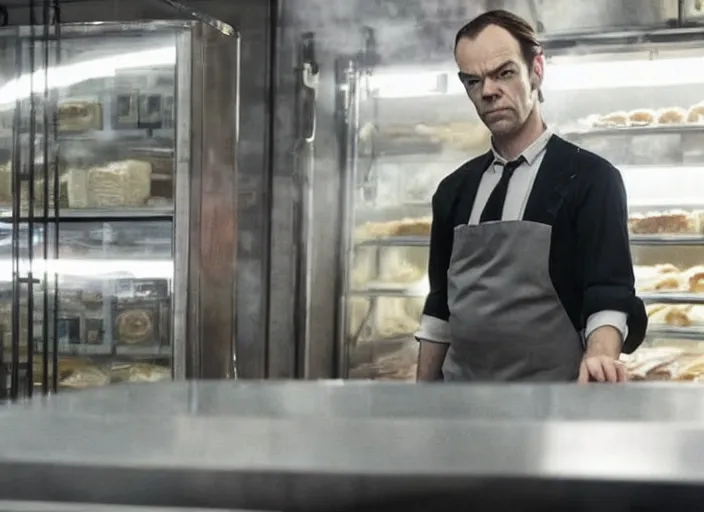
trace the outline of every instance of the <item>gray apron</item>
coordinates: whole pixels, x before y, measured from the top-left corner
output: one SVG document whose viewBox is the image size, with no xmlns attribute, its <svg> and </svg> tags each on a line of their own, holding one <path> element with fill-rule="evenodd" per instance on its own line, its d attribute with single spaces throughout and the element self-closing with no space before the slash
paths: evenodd
<svg viewBox="0 0 704 512">
<path fill-rule="evenodd" d="M 582 337 L 569 318 L 557 295 L 549 276 L 549 258 L 552 228 L 544 224 L 527 221 L 502 221 L 455 227 L 453 248 L 448 273 L 448 303 L 450 314 L 451 343 L 443 367 L 445 381 L 576 381 L 583 352 Z"/>
</svg>

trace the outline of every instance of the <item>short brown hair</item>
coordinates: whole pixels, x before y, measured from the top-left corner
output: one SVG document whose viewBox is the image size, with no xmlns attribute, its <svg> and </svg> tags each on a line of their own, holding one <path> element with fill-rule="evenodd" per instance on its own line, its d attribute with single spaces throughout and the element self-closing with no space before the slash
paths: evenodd
<svg viewBox="0 0 704 512">
<path fill-rule="evenodd" d="M 539 41 L 535 30 L 526 20 L 515 14 L 505 10 L 498 9 L 485 12 L 470 21 L 461 28 L 457 33 L 455 40 L 454 49 L 456 53 L 459 42 L 463 39 L 474 39 L 486 28 L 491 25 L 495 25 L 500 27 L 507 31 L 518 41 L 521 51 L 524 60 L 529 69 L 532 67 L 534 59 L 542 53 L 542 47 Z M 542 91 L 538 91 L 539 99 L 542 103 L 543 99 Z"/>
</svg>

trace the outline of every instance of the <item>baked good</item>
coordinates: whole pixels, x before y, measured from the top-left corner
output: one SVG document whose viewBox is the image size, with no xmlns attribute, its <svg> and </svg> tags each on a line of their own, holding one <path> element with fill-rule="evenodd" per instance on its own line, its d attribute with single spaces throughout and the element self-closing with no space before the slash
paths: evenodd
<svg viewBox="0 0 704 512">
<path fill-rule="evenodd" d="M 649 322 L 653 324 L 669 325 L 679 327 L 689 327 L 696 324 L 704 324 L 704 306 L 694 305 L 669 305 L 659 308 L 646 309 L 649 318 Z"/>
<path fill-rule="evenodd" d="M 157 382 L 171 379 L 171 372 L 170 368 L 157 365 L 143 363 L 129 364 L 122 372 L 125 381 L 136 383 L 139 382 Z"/>
<path fill-rule="evenodd" d="M 638 109 L 629 113 L 629 121 L 632 126 L 645 126 L 653 124 L 656 122 L 657 117 L 655 112 L 651 110 L 643 109 Z"/>
<path fill-rule="evenodd" d="M 154 323 L 152 315 L 149 310 L 137 308 L 123 310 L 117 316 L 115 321 L 118 341 L 124 343 L 131 344 L 147 342 L 153 338 L 154 330 Z"/>
<path fill-rule="evenodd" d="M 620 111 L 618 112 L 614 112 L 600 117 L 594 122 L 595 126 L 600 127 L 621 127 L 630 125 L 630 115 L 625 112 Z"/>
<path fill-rule="evenodd" d="M 688 287 L 688 291 L 692 293 L 704 293 L 704 266 L 697 266 L 689 269 L 684 273 L 684 277 L 686 280 Z"/>
<path fill-rule="evenodd" d="M 391 236 L 391 226 L 389 223 L 377 222 L 368 222 L 355 228 L 354 233 L 354 238 L 359 241 L 371 239 L 385 238 Z"/>
<path fill-rule="evenodd" d="M 669 379 L 669 374 L 658 371 L 677 360 L 683 352 L 681 349 L 663 347 L 661 348 L 642 348 L 638 350 L 633 354 L 620 358 L 626 367 L 630 380 L 665 380 Z"/>
<path fill-rule="evenodd" d="M 354 238 L 358 240 L 373 239 L 402 236 L 429 236 L 432 220 L 431 216 L 421 218 L 407 218 L 399 221 L 381 222 L 369 222 L 357 227 L 355 230 Z"/>
<path fill-rule="evenodd" d="M 430 232 L 432 221 L 432 217 L 425 217 L 421 218 L 407 218 L 395 223 L 392 230 L 395 233 L 391 236 L 430 236 Z"/>
<path fill-rule="evenodd" d="M 704 356 L 700 356 L 688 361 L 683 361 L 680 363 L 680 367 L 674 376 L 674 380 L 681 381 L 690 381 L 701 380 L 704 376 Z"/>
<path fill-rule="evenodd" d="M 407 312 L 407 298 L 395 297 L 386 297 L 378 300 L 377 304 L 375 328 L 376 336 L 380 338 L 389 338 L 412 334 L 418 330 L 420 317 L 410 317 Z"/>
<path fill-rule="evenodd" d="M 689 233 L 696 231 L 696 224 L 695 219 L 692 214 L 681 210 L 672 210 L 663 212 L 652 212 L 645 214 L 630 214 L 628 223 L 631 234 L 666 234 Z"/>
<path fill-rule="evenodd" d="M 652 291 L 681 290 L 684 288 L 684 282 L 682 277 L 678 274 L 662 274 L 653 284 Z"/>
<path fill-rule="evenodd" d="M 704 102 L 699 103 L 693 106 L 688 110 L 687 117 L 687 123 L 704 123 Z"/>
<path fill-rule="evenodd" d="M 656 272 L 661 274 L 678 273 L 680 272 L 680 269 L 674 265 L 672 264 L 667 263 L 663 264 L 655 264 L 654 268 Z"/>
<path fill-rule="evenodd" d="M 101 105 L 95 102 L 83 101 L 68 101 L 58 104 L 58 129 L 60 132 L 71 131 L 79 131 L 97 130 L 102 129 L 102 109 Z"/>
<path fill-rule="evenodd" d="M 137 160 L 126 160 L 88 169 L 69 169 L 68 174 L 68 198 L 69 206 L 73 208 L 110 207 L 143 206 L 150 196 L 152 167 L 149 163 Z"/>
<path fill-rule="evenodd" d="M 60 385 L 64 387 L 76 388 L 81 389 L 106 385 L 110 383 L 110 379 L 108 375 L 103 372 L 98 368 L 94 366 L 84 366 L 86 367 L 76 369 L 67 377 L 60 379 Z"/>
<path fill-rule="evenodd" d="M 657 121 L 660 124 L 682 124 L 686 122 L 687 118 L 687 111 L 681 108 L 677 107 L 673 107 L 665 109 L 658 112 L 658 116 Z"/>
</svg>

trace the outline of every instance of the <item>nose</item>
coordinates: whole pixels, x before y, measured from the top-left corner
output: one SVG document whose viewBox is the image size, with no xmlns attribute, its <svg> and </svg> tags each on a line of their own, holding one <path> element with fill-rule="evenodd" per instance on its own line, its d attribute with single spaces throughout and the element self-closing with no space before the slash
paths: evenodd
<svg viewBox="0 0 704 512">
<path fill-rule="evenodd" d="M 490 101 L 494 99 L 500 95 L 500 90 L 498 84 L 490 77 L 485 77 L 482 83 L 482 98 L 486 101 Z"/>
</svg>

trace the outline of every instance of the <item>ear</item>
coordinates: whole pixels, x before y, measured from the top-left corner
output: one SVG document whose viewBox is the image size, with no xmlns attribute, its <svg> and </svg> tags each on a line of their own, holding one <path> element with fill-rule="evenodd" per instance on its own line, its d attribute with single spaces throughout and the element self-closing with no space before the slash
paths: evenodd
<svg viewBox="0 0 704 512">
<path fill-rule="evenodd" d="M 534 91 L 540 88 L 543 82 L 545 67 L 545 59 L 544 55 L 540 52 L 534 59 L 530 77 L 531 81 L 531 86 Z"/>
</svg>

